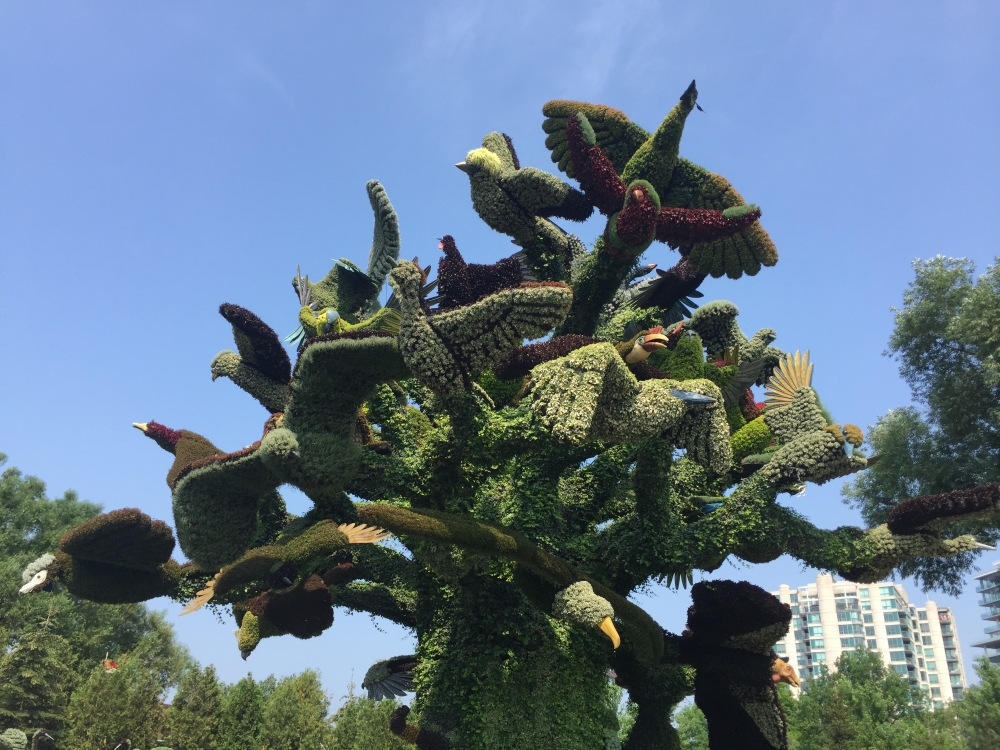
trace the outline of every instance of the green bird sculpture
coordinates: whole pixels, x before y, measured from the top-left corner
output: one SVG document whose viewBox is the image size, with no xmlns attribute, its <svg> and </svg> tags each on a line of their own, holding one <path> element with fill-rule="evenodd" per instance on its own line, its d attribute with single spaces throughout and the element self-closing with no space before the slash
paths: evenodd
<svg viewBox="0 0 1000 750">
<path fill-rule="evenodd" d="M 583 221 L 591 215 L 593 207 L 585 195 L 553 175 L 531 167 L 521 167 L 509 135 L 493 132 L 483 138 L 482 147 L 469 152 L 465 160 L 455 165 L 469 176 L 473 207 L 483 220 L 493 229 L 511 237 L 514 243 L 523 248 L 537 278 L 561 278 L 545 273 L 552 262 L 568 267 L 577 252 L 583 249 L 582 243 L 550 221 L 549 217 L 559 217 L 575 221 Z"/>
</svg>

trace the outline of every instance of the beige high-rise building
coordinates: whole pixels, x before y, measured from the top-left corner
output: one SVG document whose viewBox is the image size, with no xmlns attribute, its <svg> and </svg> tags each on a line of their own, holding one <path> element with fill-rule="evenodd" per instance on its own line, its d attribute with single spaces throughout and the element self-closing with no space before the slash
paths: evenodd
<svg viewBox="0 0 1000 750">
<path fill-rule="evenodd" d="M 903 586 L 892 582 L 865 584 L 834 580 L 830 574 L 818 574 L 815 583 L 794 589 L 784 583 L 772 594 L 791 607 L 793 616 L 788 635 L 774 647 L 777 654 L 795 666 L 800 678 L 806 680 L 819 673 L 820 664 L 832 670 L 841 653 L 863 645 L 880 652 L 885 663 L 916 686 L 926 689 L 935 708 L 960 698 L 967 684 L 956 625 L 952 611 L 929 600 L 922 608 L 911 605 Z"/>
</svg>

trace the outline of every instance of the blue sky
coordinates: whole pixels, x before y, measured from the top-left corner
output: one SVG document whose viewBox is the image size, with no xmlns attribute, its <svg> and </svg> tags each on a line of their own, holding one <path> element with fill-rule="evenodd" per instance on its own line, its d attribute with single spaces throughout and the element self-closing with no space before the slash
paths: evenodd
<svg viewBox="0 0 1000 750">
<path fill-rule="evenodd" d="M 701 291 L 737 303 L 745 332 L 773 326 L 784 350 L 811 349 L 815 386 L 838 421 L 867 425 L 911 396 L 883 351 L 914 260 L 940 254 L 971 257 L 982 270 L 997 255 L 995 177 L 1000 171 L 1000 5 L 982 2 L 774 3 L 737 6 L 728 3 L 474 2 L 371 3 L 0 2 L 0 447 L 12 465 L 46 480 L 53 495 L 71 488 L 108 509 L 135 506 L 169 521 L 168 456 L 129 425 L 151 419 L 202 433 L 229 451 L 259 438 L 266 412 L 230 382 L 210 380 L 209 361 L 233 341 L 217 306 L 226 300 L 252 309 L 283 335 L 296 326 L 297 300 L 289 283 L 297 265 L 318 279 L 338 256 L 365 262 L 372 224 L 363 184 L 381 179 L 400 216 L 404 256 L 437 261 L 437 237 L 452 233 L 468 260 L 491 261 L 512 252 L 508 239 L 490 231 L 471 210 L 467 178 L 453 166 L 492 129 L 511 134 L 523 165 L 554 169 L 544 148 L 540 109 L 548 99 L 571 98 L 612 105 L 653 129 L 695 78 L 704 110 L 688 118 L 681 154 L 729 178 L 748 201 L 757 203 L 781 256 L 778 266 L 739 281 L 709 280 Z M 318 668 L 335 699 L 377 659 L 408 651 L 411 639 L 392 623 L 338 613 L 334 626 L 317 640 L 269 639 L 244 663 L 230 631 L 204 612 L 176 621 L 177 606 L 166 604 L 179 636 L 202 663 L 213 663 L 225 679 Z M 787 557 L 760 567 L 728 563 L 710 576 L 746 579 L 768 588 L 809 583 L 816 573 Z M 789 503 L 825 528 L 860 522 L 833 482 Z M 682 629 L 689 596 L 656 588 L 639 601 L 668 629 Z M 955 607 L 967 661 L 982 626 L 971 587 L 957 601 L 935 593 L 935 601 Z M 647 259 L 668 268 L 674 253 L 657 245 Z M 575 229 L 589 243 L 603 228 L 595 220 Z M 305 510 L 302 498 L 288 495 L 293 510 Z"/>
</svg>

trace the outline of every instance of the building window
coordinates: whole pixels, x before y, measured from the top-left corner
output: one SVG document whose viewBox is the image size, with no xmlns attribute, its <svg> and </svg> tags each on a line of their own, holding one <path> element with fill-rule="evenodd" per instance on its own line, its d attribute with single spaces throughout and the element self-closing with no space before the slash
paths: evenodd
<svg viewBox="0 0 1000 750">
<path fill-rule="evenodd" d="M 784 644 L 779 643 L 774 645 L 774 651 L 779 654 L 786 654 L 786 648 Z"/>
<path fill-rule="evenodd" d="M 931 695 L 934 697 L 939 697 L 941 694 L 941 689 L 938 687 L 934 687 L 936 688 L 931 688 Z"/>
<path fill-rule="evenodd" d="M 922 671 L 920 673 L 920 678 L 923 682 L 927 680 L 927 676 L 926 672 Z"/>
<path fill-rule="evenodd" d="M 869 590 L 866 588 L 863 588 L 859 589 L 859 596 L 863 598 L 868 598 L 869 596 Z"/>
<path fill-rule="evenodd" d="M 837 611 L 837 619 L 842 622 L 847 621 L 855 621 L 860 620 L 860 616 L 859 612 L 855 611 Z"/>
<path fill-rule="evenodd" d="M 851 624 L 849 625 L 838 625 L 839 635 L 846 635 L 859 634 L 863 632 L 861 624 Z"/>
<path fill-rule="evenodd" d="M 899 622 L 900 618 L 899 617 L 899 613 L 895 612 L 886 612 L 883 616 L 884 621 L 889 622 Z"/>
<path fill-rule="evenodd" d="M 886 610 L 894 609 L 896 603 L 894 599 L 882 599 L 881 604 L 882 608 Z"/>
<path fill-rule="evenodd" d="M 863 617 L 864 622 L 869 624 L 873 623 L 873 615 L 869 614 L 864 614 Z"/>
<path fill-rule="evenodd" d="M 958 686 L 961 684 L 961 680 L 959 675 L 951 675 L 951 676 L 950 680 L 952 685 Z"/>
<path fill-rule="evenodd" d="M 886 625 L 886 633 L 890 635 L 901 635 L 901 629 L 899 625 Z"/>
<path fill-rule="evenodd" d="M 958 656 L 957 655 L 957 649 L 952 649 L 948 648 L 950 649 L 945 649 L 945 653 L 946 659 L 951 660 L 957 660 Z"/>
<path fill-rule="evenodd" d="M 922 644 L 925 645 L 930 645 L 932 641 L 930 636 L 922 636 Z"/>
<path fill-rule="evenodd" d="M 902 638 L 888 638 L 888 644 L 889 648 L 902 648 L 904 647 Z"/>
<path fill-rule="evenodd" d="M 883 587 L 879 587 L 879 592 L 880 596 L 895 596 L 895 588 L 892 586 L 885 586 Z"/>
<path fill-rule="evenodd" d="M 954 639 L 953 637 L 948 636 L 943 638 L 943 644 L 946 648 L 955 646 Z"/>
<path fill-rule="evenodd" d="M 920 658 L 918 658 L 918 666 L 924 669 L 925 665 L 924 659 Z"/>
<path fill-rule="evenodd" d="M 790 595 L 790 602 L 795 603 L 799 602 L 798 601 L 798 595 L 797 593 L 793 593 L 791 594 Z"/>
<path fill-rule="evenodd" d="M 928 674 L 928 682 L 931 684 L 938 684 L 939 680 L 938 675 L 934 674 L 930 674 L 929 676 Z"/>
<path fill-rule="evenodd" d="M 905 661 L 905 653 L 902 651 L 890 651 L 890 661 Z"/>
<path fill-rule="evenodd" d="M 877 649 L 877 641 L 874 639 L 872 639 L 867 641 L 867 646 L 868 648 L 873 650 Z"/>
<path fill-rule="evenodd" d="M 936 671 L 936 662 L 934 661 L 928 661 L 927 664 L 927 669 L 930 671 Z"/>
<path fill-rule="evenodd" d="M 841 638 L 840 640 L 841 648 L 852 648 L 859 647 L 864 645 L 864 639 L 860 638 Z"/>
<path fill-rule="evenodd" d="M 799 608 L 797 605 L 791 607 L 791 611 L 793 615 L 797 615 L 800 613 Z"/>
<path fill-rule="evenodd" d="M 921 623 L 920 626 L 920 632 L 923 633 L 929 633 L 929 624 L 927 623 Z"/>
<path fill-rule="evenodd" d="M 872 626 L 865 626 L 865 635 L 871 637 L 875 636 L 875 628 Z"/>
<path fill-rule="evenodd" d="M 809 636 L 818 636 L 823 635 L 822 626 L 812 626 L 808 628 Z"/>
<path fill-rule="evenodd" d="M 826 657 L 825 653 L 821 652 L 813 653 L 813 661 L 816 663 L 826 663 Z"/>
<path fill-rule="evenodd" d="M 807 614 L 807 623 L 817 623 L 821 621 L 820 615 L 818 613 L 814 614 Z"/>
<path fill-rule="evenodd" d="M 861 602 L 861 609 L 866 611 L 871 610 L 871 602 L 867 600 Z"/>
<path fill-rule="evenodd" d="M 922 621 L 927 620 L 927 615 L 926 611 L 920 611 L 918 614 L 918 619 Z"/>
<path fill-rule="evenodd" d="M 810 641 L 810 647 L 813 649 L 824 648 L 824 639 L 814 639 Z"/>
<path fill-rule="evenodd" d="M 899 674 L 903 676 L 907 676 L 908 672 L 906 665 L 902 664 L 896 664 L 892 665 L 895 671 Z"/>
</svg>

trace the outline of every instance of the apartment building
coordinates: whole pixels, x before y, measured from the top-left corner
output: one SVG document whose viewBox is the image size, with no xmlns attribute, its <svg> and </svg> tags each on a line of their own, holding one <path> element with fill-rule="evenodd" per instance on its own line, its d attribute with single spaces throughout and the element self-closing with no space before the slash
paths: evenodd
<svg viewBox="0 0 1000 750">
<path fill-rule="evenodd" d="M 793 616 L 789 632 L 774 648 L 777 653 L 795 666 L 801 679 L 806 680 L 819 673 L 821 664 L 833 670 L 836 661 L 842 653 L 864 645 L 881 653 L 885 663 L 916 686 L 926 689 L 935 709 L 961 697 L 967 685 L 954 615 L 949 609 L 928 601 L 922 608 L 911 605 L 903 586 L 892 582 L 865 584 L 834 580 L 830 574 L 818 574 L 815 583 L 794 589 L 784 583 L 772 594 L 791 607 Z"/>
<path fill-rule="evenodd" d="M 984 640 L 972 644 L 973 647 L 984 649 L 984 653 L 993 664 L 1000 664 L 1000 561 L 994 563 L 994 569 L 976 576 L 976 591 L 983 595 L 978 604 L 987 609 L 981 616 L 987 623 L 984 632 L 986 636 Z"/>
</svg>

